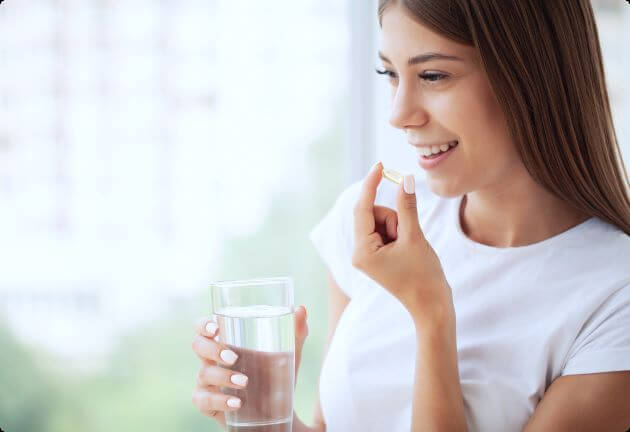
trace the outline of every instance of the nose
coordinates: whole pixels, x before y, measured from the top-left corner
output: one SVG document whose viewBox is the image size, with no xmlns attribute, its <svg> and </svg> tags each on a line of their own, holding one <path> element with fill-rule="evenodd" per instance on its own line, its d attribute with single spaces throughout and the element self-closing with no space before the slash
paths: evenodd
<svg viewBox="0 0 630 432">
<path fill-rule="evenodd" d="M 429 119 L 428 113 L 422 105 L 422 95 L 407 88 L 401 84 L 394 91 L 391 112 L 389 122 L 393 127 L 404 130 L 409 127 L 420 127 L 427 123 Z"/>
</svg>

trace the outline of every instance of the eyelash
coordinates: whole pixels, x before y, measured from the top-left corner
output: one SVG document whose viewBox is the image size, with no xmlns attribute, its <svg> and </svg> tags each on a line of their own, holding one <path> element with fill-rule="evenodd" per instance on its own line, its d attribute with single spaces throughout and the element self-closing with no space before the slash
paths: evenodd
<svg viewBox="0 0 630 432">
<path fill-rule="evenodd" d="M 441 73 L 433 72 L 435 73 L 428 73 L 420 74 L 419 77 L 426 81 L 429 85 L 433 85 L 449 77 L 448 75 Z M 395 72 L 386 69 L 384 70 L 375 69 L 376 73 L 380 75 L 384 75 L 388 77 L 390 81 L 397 79 Z M 429 78 L 438 78 L 436 79 L 427 79 Z"/>
</svg>

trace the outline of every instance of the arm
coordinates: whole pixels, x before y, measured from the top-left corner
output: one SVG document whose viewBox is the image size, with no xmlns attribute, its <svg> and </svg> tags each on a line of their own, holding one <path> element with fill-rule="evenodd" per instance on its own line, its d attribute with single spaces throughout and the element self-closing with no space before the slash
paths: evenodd
<svg viewBox="0 0 630 432">
<path fill-rule="evenodd" d="M 396 212 L 389 208 L 374 205 L 378 186 L 382 177 L 382 165 L 377 163 L 363 182 L 360 196 L 354 208 L 354 245 L 352 264 L 387 290 L 400 301 L 410 314 L 415 324 L 417 343 L 415 379 L 413 389 L 412 414 L 412 432 L 427 431 L 445 432 L 467 430 L 465 411 L 458 371 L 455 317 L 452 294 L 438 256 L 425 237 L 419 222 L 418 207 L 413 176 L 407 174 L 399 186 L 396 201 Z"/>
<path fill-rule="evenodd" d="M 416 368 L 413 393 L 412 414 L 412 431 L 467 431 L 465 413 L 458 368 L 455 325 L 455 315 L 452 307 L 443 307 L 446 311 L 441 313 L 439 308 L 434 309 L 435 313 L 430 316 L 422 314 L 422 319 L 415 320 L 417 341 Z"/>
<path fill-rule="evenodd" d="M 525 428 L 523 432 L 580 431 L 615 431 L 624 432 L 630 428 L 630 371 L 599 373 L 562 376 L 554 380 L 537 407 Z"/>
<path fill-rule="evenodd" d="M 333 278 L 330 272 L 328 272 L 329 310 L 328 323 L 328 337 L 324 352 L 325 357 L 340 317 L 350 300 L 343 292 Z M 295 432 L 325 432 L 326 428 L 319 399 L 319 391 L 318 394 L 313 422 L 314 426 L 311 428 L 305 425 L 294 415 L 294 423 L 293 428 Z"/>
</svg>

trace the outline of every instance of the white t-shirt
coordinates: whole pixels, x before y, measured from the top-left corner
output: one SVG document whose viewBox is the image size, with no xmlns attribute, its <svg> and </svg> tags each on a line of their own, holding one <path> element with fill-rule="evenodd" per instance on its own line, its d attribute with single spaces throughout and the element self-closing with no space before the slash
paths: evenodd
<svg viewBox="0 0 630 432">
<path fill-rule="evenodd" d="M 541 242 L 521 247 L 497 248 L 477 243 L 466 236 L 461 229 L 459 218 L 460 198 L 443 198 L 432 193 L 424 180 L 416 179 L 416 188 L 420 224 L 428 240 L 438 255 L 452 291 L 456 317 L 458 364 L 469 431 L 499 432 L 521 431 L 554 378 L 564 375 L 630 370 L 630 237 L 614 226 L 594 217 L 569 230 Z M 416 351 L 415 331 L 410 315 L 396 298 L 351 265 L 353 242 L 353 210 L 362 182 L 357 182 L 345 190 L 328 213 L 309 236 L 339 286 L 352 299 L 340 318 L 322 368 L 320 380 L 320 400 L 328 432 L 409 432 L 411 424 L 411 410 Z M 376 203 L 395 209 L 396 187 L 384 181 L 379 187 Z"/>
</svg>

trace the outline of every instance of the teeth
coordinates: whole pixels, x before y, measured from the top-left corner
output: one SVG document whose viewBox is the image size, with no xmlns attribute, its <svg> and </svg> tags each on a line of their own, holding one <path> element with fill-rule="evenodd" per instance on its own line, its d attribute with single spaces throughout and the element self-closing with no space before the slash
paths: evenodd
<svg viewBox="0 0 630 432">
<path fill-rule="evenodd" d="M 418 154 L 425 157 L 440 153 L 449 150 L 449 148 L 456 146 L 459 143 L 456 141 L 451 141 L 451 142 L 437 146 L 426 147 L 426 146 L 415 148 Z"/>
<path fill-rule="evenodd" d="M 422 156 L 428 156 L 432 154 L 432 152 L 430 148 L 426 147 L 419 147 L 418 149 L 417 147 L 417 152 Z"/>
</svg>

